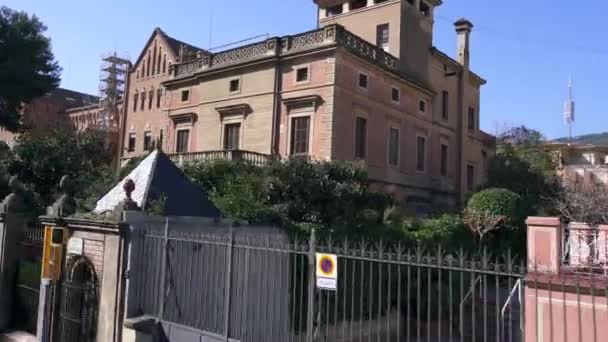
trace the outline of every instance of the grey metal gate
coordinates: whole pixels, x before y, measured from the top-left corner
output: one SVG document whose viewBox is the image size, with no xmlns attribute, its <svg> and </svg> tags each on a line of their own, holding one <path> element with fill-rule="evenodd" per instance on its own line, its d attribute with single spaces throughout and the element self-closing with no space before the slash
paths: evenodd
<svg viewBox="0 0 608 342">
<path fill-rule="evenodd" d="M 73 258 L 68 262 L 62 283 L 60 287 L 60 305 L 58 331 L 58 335 L 56 341 L 67 342 L 82 342 L 95 341 L 96 337 L 96 332 L 98 309 L 98 283 L 96 274 L 93 265 L 84 257 L 81 256 Z"/>
</svg>

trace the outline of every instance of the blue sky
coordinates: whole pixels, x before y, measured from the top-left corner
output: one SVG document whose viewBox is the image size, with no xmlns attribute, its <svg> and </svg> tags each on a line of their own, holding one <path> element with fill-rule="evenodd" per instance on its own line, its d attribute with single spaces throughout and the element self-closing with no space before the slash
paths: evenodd
<svg viewBox="0 0 608 342">
<path fill-rule="evenodd" d="M 474 70 L 489 81 L 482 91 L 481 126 L 492 134 L 506 126 L 523 124 L 541 131 L 551 138 L 567 135 L 562 119 L 563 103 L 567 95 L 568 74 L 573 74 L 578 117 L 573 133 L 580 134 L 608 131 L 608 112 L 602 99 L 607 95 L 608 33 L 606 17 L 608 2 L 601 0 L 576 1 L 554 0 L 507 0 L 446 0 L 436 13 L 434 44 L 453 57 L 457 44 L 452 22 L 459 17 L 468 17 L 475 25 L 472 41 L 472 65 Z M 53 42 L 53 50 L 63 69 L 62 87 L 92 93 L 97 92 L 101 54 L 114 50 L 135 59 L 154 28 L 158 26 L 174 37 L 205 48 L 210 46 L 210 17 L 213 12 L 213 30 L 211 46 L 217 46 L 261 34 L 280 35 L 295 33 L 316 27 L 316 11 L 312 0 L 221 0 L 217 1 L 201 0 L 160 1 L 156 0 L 107 0 L 99 1 L 65 0 L 3 0 L 2 5 L 36 14 L 45 22 Z"/>
</svg>

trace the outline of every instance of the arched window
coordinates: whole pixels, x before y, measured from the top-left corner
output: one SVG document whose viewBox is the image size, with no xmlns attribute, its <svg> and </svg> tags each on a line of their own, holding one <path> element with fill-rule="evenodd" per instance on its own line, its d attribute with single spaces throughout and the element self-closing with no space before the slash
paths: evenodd
<svg viewBox="0 0 608 342">
<path fill-rule="evenodd" d="M 142 63 L 142 68 L 141 77 L 143 78 L 145 77 L 146 63 L 145 58 L 144 61 Z"/>
<path fill-rule="evenodd" d="M 153 59 L 152 70 L 152 74 L 153 76 L 156 72 L 157 58 L 157 48 L 156 43 L 155 41 L 153 52 Z"/>
<path fill-rule="evenodd" d="M 147 64 L 146 72 L 146 76 L 148 77 L 150 76 L 150 72 L 151 56 L 151 52 L 149 49 L 148 53 Z"/>
<path fill-rule="evenodd" d="M 155 73 L 160 74 L 161 72 L 161 57 L 162 47 L 159 46 L 158 51 L 158 57 L 157 72 Z"/>
<path fill-rule="evenodd" d="M 163 67 L 162 72 L 165 73 L 166 73 L 166 65 L 167 67 L 166 59 L 166 55 L 167 54 L 163 55 L 163 63 L 162 61 Z"/>
<path fill-rule="evenodd" d="M 140 76 L 139 71 L 140 70 L 137 70 L 136 73 L 136 79 L 139 79 L 139 74 Z"/>
</svg>

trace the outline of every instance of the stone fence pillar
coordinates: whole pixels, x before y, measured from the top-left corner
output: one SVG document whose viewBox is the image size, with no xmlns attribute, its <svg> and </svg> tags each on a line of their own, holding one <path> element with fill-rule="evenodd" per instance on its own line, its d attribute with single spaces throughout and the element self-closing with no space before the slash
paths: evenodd
<svg viewBox="0 0 608 342">
<path fill-rule="evenodd" d="M 8 329 L 11 322 L 13 299 L 13 290 L 15 286 L 18 258 L 18 250 L 19 242 L 26 226 L 26 215 L 24 215 L 25 208 L 22 193 L 23 195 L 24 188 L 14 176 L 9 182 L 9 186 L 11 193 L 4 199 L 0 205 L 0 332 L 4 332 Z"/>
<path fill-rule="evenodd" d="M 545 217 L 529 217 L 527 221 L 528 228 L 527 235 L 528 272 L 551 274 L 555 275 L 559 274 L 562 257 L 562 239 L 563 229 L 562 224 L 559 218 Z"/>
</svg>

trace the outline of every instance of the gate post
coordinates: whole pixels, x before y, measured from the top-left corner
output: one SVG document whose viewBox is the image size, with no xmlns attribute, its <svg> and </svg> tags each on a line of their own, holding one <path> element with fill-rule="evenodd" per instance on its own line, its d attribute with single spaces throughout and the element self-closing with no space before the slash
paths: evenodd
<svg viewBox="0 0 608 342">
<path fill-rule="evenodd" d="M 233 222 L 230 224 L 229 241 L 227 248 L 227 270 L 225 279 L 226 283 L 225 292 L 224 315 L 224 341 L 229 342 L 230 323 L 230 319 L 231 311 L 230 312 L 232 289 L 232 275 L 233 257 L 234 237 Z"/>
<path fill-rule="evenodd" d="M 51 280 L 47 278 L 43 278 L 41 281 L 39 301 L 38 312 L 37 328 L 37 332 L 36 336 L 40 342 L 48 342 L 50 337 L 50 317 L 52 298 L 51 284 Z"/>
<path fill-rule="evenodd" d="M 314 342 L 314 328 L 315 302 L 315 293 L 316 283 L 315 279 L 316 273 L 316 233 L 314 227 L 311 232 L 309 243 L 308 264 L 308 294 L 307 317 L 307 323 L 306 330 L 307 328 L 306 342 Z"/>
<path fill-rule="evenodd" d="M 27 210 L 22 195 L 23 191 L 25 190 L 15 177 L 12 177 L 8 184 L 11 189 L 11 193 L 4 199 L 0 205 L 0 313 L 0 332 L 6 331 L 11 323 L 13 300 L 13 292 L 17 275 L 18 253 L 18 244 L 22 234 L 25 229 L 25 216 L 21 214 Z"/>
</svg>

